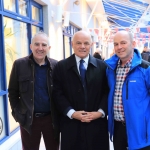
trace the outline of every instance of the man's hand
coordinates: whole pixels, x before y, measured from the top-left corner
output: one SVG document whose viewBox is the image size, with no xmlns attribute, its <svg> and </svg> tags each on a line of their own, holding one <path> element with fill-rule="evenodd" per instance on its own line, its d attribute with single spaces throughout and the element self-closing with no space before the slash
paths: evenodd
<svg viewBox="0 0 150 150">
<path fill-rule="evenodd" d="M 86 112 L 86 114 L 82 117 L 81 121 L 84 122 L 91 122 L 91 121 L 99 118 L 103 115 L 102 114 L 101 112 Z"/>
<path fill-rule="evenodd" d="M 72 114 L 72 118 L 79 120 L 82 122 L 91 122 L 91 121 L 99 118 L 103 115 L 102 114 L 101 112 L 89 112 L 81 111 L 77 111 Z"/>
<path fill-rule="evenodd" d="M 81 121 L 82 118 L 86 112 L 84 111 L 76 111 L 72 114 L 72 118 L 76 119 Z"/>
</svg>

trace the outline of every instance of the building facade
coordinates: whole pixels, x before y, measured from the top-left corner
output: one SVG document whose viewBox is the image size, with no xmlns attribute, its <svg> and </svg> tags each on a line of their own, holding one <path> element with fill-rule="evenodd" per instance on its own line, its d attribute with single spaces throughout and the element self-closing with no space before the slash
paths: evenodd
<svg viewBox="0 0 150 150">
<path fill-rule="evenodd" d="M 0 51 L 0 150 L 20 150 L 21 148 L 20 134 L 19 129 L 19 125 L 13 118 L 11 114 L 11 110 L 8 98 L 8 86 L 10 73 L 14 60 L 28 55 L 31 53 L 29 45 L 30 45 L 32 36 L 38 31 L 42 30 L 48 34 L 50 42 L 51 48 L 49 55 L 52 58 L 59 60 L 69 57 L 73 53 L 71 45 L 71 41 L 73 34 L 77 31 L 82 29 L 87 31 L 87 27 L 92 28 L 98 26 L 98 23 L 94 17 L 90 15 L 92 11 L 85 0 L 80 0 L 76 2 L 75 0 L 0 0 L 0 44 L 1 42 Z M 68 25 L 64 24 L 66 22 L 65 13 L 69 11 Z M 59 13 L 58 6 L 62 9 L 62 13 Z M 56 19 L 61 15 L 61 21 Z M 94 44 L 91 53 L 96 48 Z M 88 26 L 86 25 L 88 21 Z"/>
</svg>

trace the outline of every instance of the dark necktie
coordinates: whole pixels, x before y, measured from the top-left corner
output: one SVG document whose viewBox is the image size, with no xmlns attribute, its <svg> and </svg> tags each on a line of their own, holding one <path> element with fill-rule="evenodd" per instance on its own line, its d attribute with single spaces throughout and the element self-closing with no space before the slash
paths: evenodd
<svg viewBox="0 0 150 150">
<path fill-rule="evenodd" d="M 83 86 L 85 82 L 85 78 L 86 70 L 83 64 L 84 63 L 84 59 L 83 61 L 81 58 L 79 67 L 81 79 Z"/>
</svg>

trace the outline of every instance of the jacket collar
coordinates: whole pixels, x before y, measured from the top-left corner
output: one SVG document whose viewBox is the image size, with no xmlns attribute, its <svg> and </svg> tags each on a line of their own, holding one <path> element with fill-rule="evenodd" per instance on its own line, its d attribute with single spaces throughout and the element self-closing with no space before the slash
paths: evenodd
<svg viewBox="0 0 150 150">
<path fill-rule="evenodd" d="M 45 57 L 47 64 L 48 62 L 48 68 L 49 66 L 52 71 L 54 67 L 52 64 L 50 59 L 46 56 L 46 59 Z M 29 56 L 29 60 L 31 64 L 35 63 L 33 61 L 33 54 L 32 52 Z"/>
<path fill-rule="evenodd" d="M 131 66 L 131 69 L 140 64 L 141 64 L 142 60 L 141 55 L 138 49 L 134 49 L 134 54 Z M 109 67 L 114 70 L 116 69 L 118 62 L 119 58 L 116 54 L 114 55 L 110 58 L 106 60 L 105 61 L 108 67 Z"/>
<path fill-rule="evenodd" d="M 75 54 L 74 56 L 74 54 L 72 55 L 68 58 L 67 59 L 67 69 L 69 69 L 76 66 Z M 89 59 L 88 64 L 92 64 L 93 66 L 97 67 L 96 59 L 89 54 Z"/>
<path fill-rule="evenodd" d="M 96 57 L 95 59 L 94 57 L 90 55 L 89 58 L 89 64 L 91 64 L 96 67 L 97 67 Z"/>
</svg>

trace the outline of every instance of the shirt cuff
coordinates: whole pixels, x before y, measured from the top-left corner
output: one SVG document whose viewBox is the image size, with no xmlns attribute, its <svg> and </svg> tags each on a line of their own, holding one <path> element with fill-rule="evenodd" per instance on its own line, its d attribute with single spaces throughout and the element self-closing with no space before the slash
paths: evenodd
<svg viewBox="0 0 150 150">
<path fill-rule="evenodd" d="M 102 113 L 102 116 L 100 117 L 104 118 L 105 116 L 105 114 L 103 110 L 101 109 L 100 109 L 97 111 Z"/>
<path fill-rule="evenodd" d="M 70 119 L 74 119 L 72 117 L 72 114 L 76 111 L 74 109 L 70 109 L 67 114 L 67 115 Z"/>
</svg>

